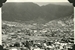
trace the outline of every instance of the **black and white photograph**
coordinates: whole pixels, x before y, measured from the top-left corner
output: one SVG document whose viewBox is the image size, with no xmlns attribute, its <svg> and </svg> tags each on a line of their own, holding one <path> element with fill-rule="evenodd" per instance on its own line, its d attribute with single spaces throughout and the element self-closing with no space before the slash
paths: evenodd
<svg viewBox="0 0 75 50">
<path fill-rule="evenodd" d="M 2 11 L 2 44 L 3 48 L 5 48 L 7 50 L 71 50 L 74 43 L 74 8 L 72 4 L 68 2 L 7 2 L 3 4 Z"/>
</svg>

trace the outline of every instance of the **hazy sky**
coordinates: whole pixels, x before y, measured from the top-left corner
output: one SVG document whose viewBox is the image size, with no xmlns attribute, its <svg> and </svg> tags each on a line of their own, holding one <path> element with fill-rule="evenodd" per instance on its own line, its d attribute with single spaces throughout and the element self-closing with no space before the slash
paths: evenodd
<svg viewBox="0 0 75 50">
<path fill-rule="evenodd" d="M 44 5 L 50 4 L 61 5 L 73 5 L 71 3 L 65 2 L 33 2 L 41 6 Z"/>
<path fill-rule="evenodd" d="M 51 3 L 52 4 L 65 5 L 72 5 L 66 0 L 7 0 L 7 2 L 33 2 L 39 5 L 39 6 L 46 5 Z M 59 1 L 61 3 L 58 3 Z M 57 3 L 55 3 L 56 1 Z M 63 3 L 64 2 L 66 3 Z"/>
<path fill-rule="evenodd" d="M 68 2 L 68 0 L 7 0 L 7 2 Z"/>
</svg>

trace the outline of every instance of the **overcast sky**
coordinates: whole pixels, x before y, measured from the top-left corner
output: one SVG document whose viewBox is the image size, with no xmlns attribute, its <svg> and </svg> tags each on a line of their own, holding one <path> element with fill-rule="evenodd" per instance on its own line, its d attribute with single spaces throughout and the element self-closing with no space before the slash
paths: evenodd
<svg viewBox="0 0 75 50">
<path fill-rule="evenodd" d="M 46 5 L 51 3 L 52 4 L 65 5 L 71 5 L 71 3 L 70 3 L 66 0 L 7 0 L 7 2 L 33 2 L 39 5 L 39 6 Z M 57 3 L 55 3 L 56 1 Z M 59 2 L 60 3 L 58 3 L 58 2 Z M 64 3 L 63 4 L 63 2 L 64 2 Z"/>
<path fill-rule="evenodd" d="M 7 2 L 68 2 L 68 0 L 7 0 Z"/>
<path fill-rule="evenodd" d="M 50 4 L 61 5 L 67 5 L 71 6 L 73 4 L 66 2 L 33 2 L 39 5 L 40 6 Z"/>
</svg>

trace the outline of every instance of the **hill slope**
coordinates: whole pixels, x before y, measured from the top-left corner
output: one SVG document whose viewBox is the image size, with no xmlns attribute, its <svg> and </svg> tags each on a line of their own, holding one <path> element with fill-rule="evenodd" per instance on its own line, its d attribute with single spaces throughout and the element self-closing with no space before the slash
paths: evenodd
<svg viewBox="0 0 75 50">
<path fill-rule="evenodd" d="M 47 22 L 55 19 L 62 18 L 67 16 L 71 16 L 69 15 L 73 14 L 73 7 L 71 6 L 58 5 L 50 4 L 44 6 L 40 6 L 34 3 L 30 3 L 32 2 L 28 3 L 8 3 L 4 4 L 3 9 L 2 7 L 3 15 L 2 19 L 4 20 L 11 21 L 24 21 L 25 22 L 26 21 L 32 23 L 30 21 L 39 22 L 37 23 L 42 23 Z M 42 22 L 40 22 L 41 20 Z M 40 18 L 40 19 L 39 20 L 39 18 Z M 36 21 L 36 20 L 37 20 L 38 21 Z M 45 22 L 43 22 L 43 21 L 44 21 Z"/>
</svg>

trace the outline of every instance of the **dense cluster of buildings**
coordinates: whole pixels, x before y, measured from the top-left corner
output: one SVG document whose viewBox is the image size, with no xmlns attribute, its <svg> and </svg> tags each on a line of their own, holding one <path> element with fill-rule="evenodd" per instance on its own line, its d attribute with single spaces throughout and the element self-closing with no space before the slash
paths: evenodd
<svg viewBox="0 0 75 50">
<path fill-rule="evenodd" d="M 28 25 L 25 25 L 21 24 L 21 27 L 19 22 L 18 26 L 13 25 L 8 22 L 8 24 L 6 23 L 5 22 L 2 26 L 2 31 L 3 37 L 2 35 L 3 39 L 3 44 L 4 48 L 6 48 L 8 50 L 9 48 L 9 50 L 13 49 L 17 50 L 15 49 L 22 50 L 67 50 L 72 49 L 72 48 L 74 41 L 73 36 L 74 38 L 74 33 L 73 22 L 69 21 L 69 22 L 67 20 L 66 24 L 67 22 L 69 23 L 67 25 L 65 24 L 61 21 L 58 22 L 58 23 L 55 21 L 53 21 L 46 24 L 40 25 L 39 25 L 35 23 L 31 25 L 32 24 Z"/>
</svg>

